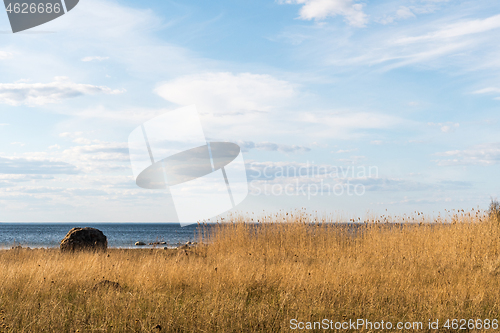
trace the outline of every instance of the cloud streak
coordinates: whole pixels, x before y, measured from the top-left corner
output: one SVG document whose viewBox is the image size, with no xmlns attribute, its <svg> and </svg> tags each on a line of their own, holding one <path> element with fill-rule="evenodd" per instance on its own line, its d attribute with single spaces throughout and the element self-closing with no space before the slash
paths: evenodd
<svg viewBox="0 0 500 333">
<path fill-rule="evenodd" d="M 73 165 L 63 162 L 44 159 L 11 158 L 0 157 L 0 174 L 39 174 L 43 175 L 56 174 L 75 174 L 79 173 L 78 169 Z"/>
<path fill-rule="evenodd" d="M 500 163 L 500 143 L 488 143 L 473 146 L 463 150 L 455 150 L 437 153 L 434 155 L 445 157 L 449 158 L 437 161 L 439 166 L 467 165 L 492 165 Z"/>
<path fill-rule="evenodd" d="M 401 38 L 395 41 L 397 44 L 406 44 L 434 40 L 444 40 L 454 38 L 486 32 L 495 29 L 500 28 L 500 15 L 496 15 L 484 19 L 480 19 L 464 21 L 457 23 L 450 24 L 434 32 L 419 36 Z"/>
<path fill-rule="evenodd" d="M 109 57 L 93 56 L 88 56 L 83 58 L 82 59 L 83 62 L 100 61 L 103 61 L 109 59 Z"/>
<path fill-rule="evenodd" d="M 37 106 L 54 103 L 58 103 L 65 99 L 86 95 L 91 95 L 100 93 L 107 94 L 119 94 L 124 92 L 124 90 L 116 90 L 103 86 L 98 86 L 87 84 L 80 84 L 72 82 L 67 77 L 56 77 L 54 82 L 48 83 L 27 83 L 23 82 L 15 83 L 0 83 L 0 102 L 14 106 L 22 105 Z"/>
<path fill-rule="evenodd" d="M 238 141 L 238 144 L 241 148 L 243 152 L 247 152 L 253 149 L 259 150 L 272 151 L 276 151 L 284 153 L 305 153 L 311 151 L 311 149 L 307 147 L 295 145 L 291 145 L 279 144 L 268 142 L 255 143 L 251 141 Z"/>
</svg>

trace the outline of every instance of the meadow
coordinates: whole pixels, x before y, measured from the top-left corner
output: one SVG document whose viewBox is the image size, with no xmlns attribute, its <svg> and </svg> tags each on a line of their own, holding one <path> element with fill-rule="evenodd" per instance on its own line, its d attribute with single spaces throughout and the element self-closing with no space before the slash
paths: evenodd
<svg viewBox="0 0 500 333">
<path fill-rule="evenodd" d="M 405 331 L 417 332 L 436 331 L 427 327 L 430 320 L 439 322 L 441 332 L 447 319 L 499 320 L 500 313 L 500 225 L 496 215 L 473 210 L 453 212 L 442 218 L 431 219 L 418 212 L 392 220 L 386 216 L 374 217 L 349 228 L 323 222 L 322 218 L 314 217 L 300 210 L 259 218 L 257 225 L 243 222 L 243 218 L 235 218 L 229 223 L 222 223 L 209 234 L 204 235 L 205 243 L 188 249 L 109 249 L 105 252 L 60 253 L 59 249 L 16 249 L 0 251 L 0 332 L 289 332 L 311 323 L 329 321 L 342 323 L 362 319 L 373 322 L 409 323 L 422 322 L 422 327 L 413 327 Z M 350 327 L 340 331 L 379 331 L 363 327 L 358 330 Z M 311 332 L 325 332 L 322 328 L 312 326 Z M 389 223 L 405 218 L 405 224 Z M 475 326 L 470 331 L 481 331 Z"/>
</svg>

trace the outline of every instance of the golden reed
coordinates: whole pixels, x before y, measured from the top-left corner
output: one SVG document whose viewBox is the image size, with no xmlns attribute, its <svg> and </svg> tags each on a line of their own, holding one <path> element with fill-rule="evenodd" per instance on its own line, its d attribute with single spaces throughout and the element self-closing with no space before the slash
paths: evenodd
<svg viewBox="0 0 500 333">
<path fill-rule="evenodd" d="M 474 211 L 431 220 L 418 213 L 398 218 L 411 223 L 402 225 L 383 223 L 391 219 L 385 216 L 369 219 L 354 229 L 326 223 L 301 211 L 259 218 L 259 225 L 244 223 L 242 216 L 204 232 L 205 245 L 185 250 L 141 249 L 110 249 L 105 253 L 88 252 L 65 254 L 55 249 L 21 249 L 0 251 L 0 332 L 290 332 L 290 321 L 312 322 L 327 319 L 334 321 L 355 320 L 359 318 L 375 321 L 423 321 L 453 318 L 500 319 L 500 226 L 496 218 Z M 97 284 L 104 280 L 120 284 Z"/>
</svg>

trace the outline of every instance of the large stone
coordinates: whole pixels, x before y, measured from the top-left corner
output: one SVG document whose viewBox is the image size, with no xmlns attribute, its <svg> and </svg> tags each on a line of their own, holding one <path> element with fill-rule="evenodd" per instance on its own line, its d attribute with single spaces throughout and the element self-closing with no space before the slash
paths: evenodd
<svg viewBox="0 0 500 333">
<path fill-rule="evenodd" d="M 71 229 L 61 242 L 60 247 L 61 251 L 69 251 L 71 252 L 77 250 L 107 250 L 107 237 L 99 230 L 94 228 L 86 227 L 84 228 L 75 228 Z"/>
</svg>

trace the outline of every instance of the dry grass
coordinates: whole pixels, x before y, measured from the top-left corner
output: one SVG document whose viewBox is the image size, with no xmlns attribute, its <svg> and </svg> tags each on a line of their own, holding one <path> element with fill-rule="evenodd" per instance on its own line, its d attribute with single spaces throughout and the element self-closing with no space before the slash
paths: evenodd
<svg viewBox="0 0 500 333">
<path fill-rule="evenodd" d="M 0 331 L 13 332 L 160 332 L 187 332 L 207 332 L 290 331 L 290 320 L 317 321 L 326 318 L 336 321 L 364 318 L 374 321 L 422 321 L 426 324 L 428 319 L 467 318 L 498 319 L 500 312 L 500 230 L 498 222 L 476 213 L 450 217 L 451 224 L 419 224 L 389 227 L 385 224 L 368 223 L 354 231 L 332 225 L 304 223 L 311 221 L 302 212 L 270 218 L 284 223 L 262 224 L 258 227 L 241 222 L 220 226 L 211 237 L 210 245 L 184 250 L 143 249 L 137 250 L 110 249 L 107 253 L 87 253 L 63 254 L 53 249 L 0 250 Z M 121 288 L 93 287 L 101 280 L 117 281 Z M 407 219 L 424 219 L 418 215 Z"/>
</svg>

